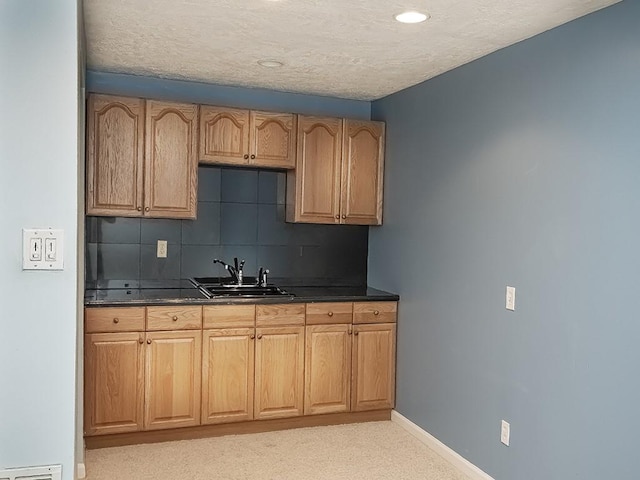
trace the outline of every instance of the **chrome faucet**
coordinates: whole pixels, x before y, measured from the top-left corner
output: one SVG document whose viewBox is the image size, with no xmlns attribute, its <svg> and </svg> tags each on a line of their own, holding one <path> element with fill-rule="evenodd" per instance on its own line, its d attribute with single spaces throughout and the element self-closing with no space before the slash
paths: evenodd
<svg viewBox="0 0 640 480">
<path fill-rule="evenodd" d="M 261 287 L 266 287 L 267 285 L 267 276 L 269 273 L 269 269 L 265 269 L 262 267 L 260 267 L 256 281 L 256 284 Z"/>
<path fill-rule="evenodd" d="M 238 258 L 234 256 L 234 266 L 230 265 L 218 259 L 213 259 L 213 264 L 218 263 L 222 265 L 229 273 L 233 282 L 238 285 L 243 285 L 243 268 L 245 263 L 245 259 L 238 262 Z"/>
</svg>

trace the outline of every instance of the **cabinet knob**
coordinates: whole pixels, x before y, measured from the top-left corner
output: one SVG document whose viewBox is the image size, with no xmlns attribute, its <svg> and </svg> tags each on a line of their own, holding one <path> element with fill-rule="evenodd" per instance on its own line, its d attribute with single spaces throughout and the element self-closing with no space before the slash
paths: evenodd
<svg viewBox="0 0 640 480">
<path fill-rule="evenodd" d="M 138 206 L 137 209 L 137 211 L 142 211 L 142 207 Z"/>
<path fill-rule="evenodd" d="M 119 318 L 114 318 L 113 321 L 114 324 L 118 324 L 119 322 Z"/>
<path fill-rule="evenodd" d="M 346 219 L 346 215 L 344 214 L 342 214 L 342 219 Z"/>
<path fill-rule="evenodd" d="M 253 153 L 250 157 L 251 159 L 255 159 L 256 157 L 255 153 L 254 155 Z"/>
<path fill-rule="evenodd" d="M 355 334 L 356 336 L 360 334 L 359 333 L 357 330 L 354 332 L 354 336 Z"/>
<path fill-rule="evenodd" d="M 334 315 L 332 311 L 330 311 L 329 313 L 328 311 L 328 316 L 331 317 Z"/>
<path fill-rule="evenodd" d="M 353 333 L 352 329 L 350 327 L 348 330 L 348 335 L 352 335 Z"/>
<path fill-rule="evenodd" d="M 144 211 L 145 210 L 147 212 L 151 211 L 150 210 L 150 207 L 145 207 Z"/>
<path fill-rule="evenodd" d="M 379 315 L 379 311 L 377 310 L 376 309 L 373 313 L 375 314 L 373 315 L 377 315 L 375 316 Z"/>
<path fill-rule="evenodd" d="M 250 339 L 255 339 L 255 334 L 251 334 L 250 337 Z"/>
<path fill-rule="evenodd" d="M 144 340 L 141 336 L 139 339 L 139 344 L 143 344 L 144 342 Z"/>
<path fill-rule="evenodd" d="M 338 219 L 341 217 L 339 215 L 335 215 L 335 218 Z"/>
<path fill-rule="evenodd" d="M 174 322 L 178 320 L 178 317 L 177 316 L 173 316 L 172 319 Z"/>
<path fill-rule="evenodd" d="M 259 339 L 263 338 L 262 337 L 262 334 L 258 334 L 257 337 Z"/>
<path fill-rule="evenodd" d="M 250 158 L 249 157 L 249 155 L 248 154 L 244 154 L 243 158 L 246 159 Z"/>
<path fill-rule="evenodd" d="M 151 344 L 152 342 L 152 340 L 151 339 L 147 339 L 147 344 Z"/>
</svg>

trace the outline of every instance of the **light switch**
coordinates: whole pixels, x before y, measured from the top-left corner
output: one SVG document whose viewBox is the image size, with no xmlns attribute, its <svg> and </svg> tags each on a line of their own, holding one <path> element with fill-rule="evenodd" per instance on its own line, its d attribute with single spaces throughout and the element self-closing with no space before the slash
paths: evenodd
<svg viewBox="0 0 640 480">
<path fill-rule="evenodd" d="M 33 237 L 29 239 L 29 247 L 28 245 L 29 253 L 29 260 L 35 262 L 42 260 L 42 238 Z"/>
<path fill-rule="evenodd" d="M 57 242 L 56 238 L 45 238 L 45 260 L 48 262 L 55 262 L 57 254 Z"/>
<path fill-rule="evenodd" d="M 23 229 L 23 270 L 62 270 L 64 266 L 63 261 L 63 245 L 64 231 L 59 229 L 43 228 L 41 229 Z"/>
</svg>

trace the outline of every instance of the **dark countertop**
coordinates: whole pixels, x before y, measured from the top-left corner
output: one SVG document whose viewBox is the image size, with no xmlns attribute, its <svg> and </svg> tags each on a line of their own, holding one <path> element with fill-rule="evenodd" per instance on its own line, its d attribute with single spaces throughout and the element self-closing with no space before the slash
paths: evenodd
<svg viewBox="0 0 640 480">
<path fill-rule="evenodd" d="M 365 286 L 356 287 L 352 286 L 294 286 L 278 285 L 294 296 L 276 296 L 241 298 L 235 297 L 225 297 L 207 298 L 187 280 L 173 280 L 163 282 L 113 281 L 98 285 L 89 285 L 85 292 L 84 305 L 89 306 L 124 306 L 147 305 L 177 305 L 240 304 L 244 303 L 259 304 L 290 303 L 341 302 L 360 301 L 399 301 L 398 295 Z"/>
</svg>

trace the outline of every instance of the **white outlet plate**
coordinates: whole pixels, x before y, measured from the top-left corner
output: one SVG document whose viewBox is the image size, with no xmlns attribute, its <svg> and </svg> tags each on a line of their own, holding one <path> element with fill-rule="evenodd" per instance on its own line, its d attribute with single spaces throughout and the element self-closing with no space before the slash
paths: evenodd
<svg viewBox="0 0 640 480">
<path fill-rule="evenodd" d="M 166 258 L 167 256 L 168 247 L 167 242 L 166 240 L 158 240 L 157 243 L 157 258 Z"/>
<path fill-rule="evenodd" d="M 64 266 L 63 256 L 64 246 L 64 233 L 62 229 L 41 228 L 39 229 L 23 229 L 23 270 L 63 270 Z"/>
<path fill-rule="evenodd" d="M 503 444 L 507 446 L 509 446 L 510 440 L 510 424 L 504 420 L 502 420 L 501 423 L 501 430 L 500 439 Z"/>
<path fill-rule="evenodd" d="M 515 287 L 507 286 L 506 289 L 506 309 L 513 311 L 515 310 Z"/>
</svg>

